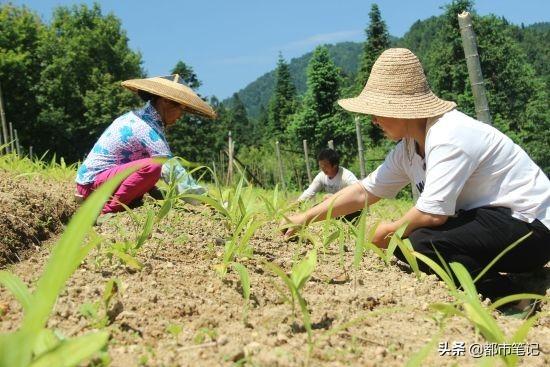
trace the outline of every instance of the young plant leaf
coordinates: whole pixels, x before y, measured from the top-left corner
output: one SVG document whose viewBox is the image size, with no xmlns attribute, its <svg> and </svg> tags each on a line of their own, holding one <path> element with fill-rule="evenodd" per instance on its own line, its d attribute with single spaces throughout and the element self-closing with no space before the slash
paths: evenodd
<svg viewBox="0 0 550 367">
<path fill-rule="evenodd" d="M 77 365 L 82 361 L 91 357 L 107 343 L 109 335 L 107 332 L 97 332 L 88 334 L 72 339 L 63 341 L 57 345 L 54 349 L 44 354 L 31 364 L 29 367 L 49 367 L 53 366 L 60 367 L 71 367 Z"/>
<path fill-rule="evenodd" d="M 30 292 L 27 287 L 20 278 L 6 271 L 0 271 L 0 283 L 4 285 L 12 294 L 20 304 L 26 313 L 31 305 L 31 296 Z"/>
<path fill-rule="evenodd" d="M 232 266 L 237 272 L 239 276 L 242 288 L 243 294 L 243 298 L 244 298 L 247 303 L 250 297 L 250 279 L 249 274 L 247 270 L 243 265 L 239 263 L 234 262 L 233 261 Z"/>
<path fill-rule="evenodd" d="M 316 266 L 317 262 L 317 250 L 312 250 L 309 254 L 296 265 L 292 269 L 291 275 L 291 279 L 294 284 L 295 288 L 299 291 L 310 278 Z"/>
</svg>

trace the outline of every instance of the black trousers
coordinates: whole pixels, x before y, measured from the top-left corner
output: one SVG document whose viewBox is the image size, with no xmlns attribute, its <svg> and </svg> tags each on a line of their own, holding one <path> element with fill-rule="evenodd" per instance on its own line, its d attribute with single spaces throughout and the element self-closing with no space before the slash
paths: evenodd
<svg viewBox="0 0 550 367">
<path fill-rule="evenodd" d="M 529 272 L 542 268 L 550 259 L 550 232 L 538 219 L 532 223 L 527 223 L 512 217 L 510 209 L 501 207 L 482 207 L 461 212 L 455 217 L 450 217 L 444 225 L 433 228 L 419 228 L 410 234 L 409 238 L 415 251 L 423 254 L 440 264 L 435 248 L 447 263 L 458 262 L 465 266 L 473 278 L 498 255 L 511 244 L 531 231 L 533 232 L 530 236 L 501 258 L 476 284 L 478 292 L 493 300 L 507 295 L 525 292 L 521 286 L 515 283 L 507 276 L 499 273 L 520 273 Z M 419 260 L 419 265 L 422 271 L 429 273 L 432 271 Z M 395 254 L 400 260 L 406 261 L 400 250 L 396 249 Z"/>
</svg>

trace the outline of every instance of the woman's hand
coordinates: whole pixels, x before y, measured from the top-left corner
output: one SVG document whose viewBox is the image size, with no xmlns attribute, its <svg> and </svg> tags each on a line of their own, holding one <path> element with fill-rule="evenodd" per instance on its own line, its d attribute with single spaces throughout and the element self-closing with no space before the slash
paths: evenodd
<svg viewBox="0 0 550 367">
<path fill-rule="evenodd" d="M 391 222 L 381 222 L 376 229 L 372 241 L 375 245 L 381 248 L 387 248 L 389 244 L 391 237 L 395 231 L 395 224 Z"/>
<path fill-rule="evenodd" d="M 324 201 L 325 201 L 331 198 L 332 196 L 333 198 L 333 194 L 325 194 L 322 199 Z"/>
<path fill-rule="evenodd" d="M 284 236 L 285 240 L 287 240 L 291 238 L 299 228 L 307 223 L 307 218 L 305 213 L 298 213 L 285 218 L 284 218 L 279 225 Z"/>
</svg>

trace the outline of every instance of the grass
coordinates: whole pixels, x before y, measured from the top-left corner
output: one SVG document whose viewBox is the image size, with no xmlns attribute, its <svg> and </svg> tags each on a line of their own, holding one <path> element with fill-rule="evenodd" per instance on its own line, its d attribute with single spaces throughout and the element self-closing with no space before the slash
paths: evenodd
<svg viewBox="0 0 550 367">
<path fill-rule="evenodd" d="M 72 179 L 76 176 L 76 171 L 77 163 L 73 164 L 67 165 L 62 157 L 58 160 L 54 153 L 49 160 L 46 160 L 47 152 L 42 157 L 38 158 L 21 157 L 14 153 L 10 153 L 8 154 L 0 155 L 0 168 L 13 173 L 17 173 L 19 177 L 38 175 L 54 179 L 58 181 L 66 181 Z M 6 146 L 7 145 L 0 146 L 0 151 Z"/>
</svg>

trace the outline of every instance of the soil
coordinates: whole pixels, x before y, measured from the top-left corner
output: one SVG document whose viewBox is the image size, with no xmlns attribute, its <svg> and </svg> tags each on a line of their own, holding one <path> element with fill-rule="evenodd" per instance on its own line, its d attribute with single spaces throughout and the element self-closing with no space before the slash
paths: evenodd
<svg viewBox="0 0 550 367">
<path fill-rule="evenodd" d="M 63 226 L 73 214 L 76 208 L 72 194 L 74 187 L 70 182 L 62 182 L 46 179 L 39 175 L 17 175 L 0 169 L 0 269 L 8 264 L 17 262 L 26 257 L 30 251 L 36 250 L 41 243 L 60 231 Z"/>
<path fill-rule="evenodd" d="M 223 281 L 212 268 L 221 258 L 224 240 L 230 236 L 220 217 L 208 207 L 183 206 L 175 209 L 155 228 L 154 233 L 137 255 L 137 259 L 145 265 L 141 271 L 134 270 L 105 255 L 104 250 L 116 242 L 133 241 L 135 236 L 133 223 L 128 214 L 119 214 L 94 229 L 106 239 L 100 249 L 94 249 L 68 282 L 56 305 L 48 326 L 67 336 L 84 334 L 94 329 L 94 323 L 79 311 L 82 304 L 99 301 L 108 279 L 119 279 L 121 288 L 108 307 L 109 330 L 111 334 L 108 350 L 112 366 L 229 366 L 239 361 L 259 366 L 377 366 L 401 366 L 430 342 L 434 343 L 427 358 L 421 365 L 440 366 L 475 366 L 480 361 L 470 355 L 469 348 L 473 343 L 488 344 L 464 318 L 454 317 L 443 321 L 428 305 L 452 301 L 443 283 L 431 275 L 417 279 L 403 263 L 394 262 L 388 267 L 371 252 L 365 255 L 358 273 L 343 277 L 338 246 L 333 244 L 325 252 L 319 251 L 317 269 L 302 290 L 312 317 L 314 346 L 308 362 L 307 336 L 297 306 L 294 317 L 284 284 L 263 266 L 263 261 L 272 261 L 287 271 L 313 247 L 309 244 L 282 241 L 275 222 L 262 226 L 251 240 L 255 255 L 252 259 L 242 261 L 250 273 L 252 292 L 247 322 L 243 322 L 243 299 L 238 276 L 231 270 Z M 528 334 L 527 343 L 539 343 L 540 355 L 521 358 L 522 366 L 550 366 L 550 306 L 546 303 L 541 306 L 545 314 Z M 24 184 L 19 180 L 15 186 L 4 185 L 1 197 L 33 197 L 13 207 L 33 213 L 23 218 L 31 218 L 42 194 L 54 196 L 65 190 L 65 186 Z M 32 288 L 49 255 L 53 239 L 9 268 Z M 6 313 L 0 318 L 0 332 L 17 329 L 22 310 L 4 288 L 0 288 L 0 301 Z M 439 342 L 465 342 L 465 356 L 438 356 Z M 498 323 L 510 337 L 523 321 L 495 314 Z M 546 270 L 528 278 L 545 289 L 550 282 L 550 271 Z M 344 253 L 345 268 L 351 268 L 353 243 L 345 243 L 350 250 Z M 146 200 L 146 205 L 134 211 L 144 219 L 146 211 L 155 203 Z M 29 234 L 29 247 L 34 241 Z M 18 188 L 12 193 L 10 187 Z"/>
</svg>

